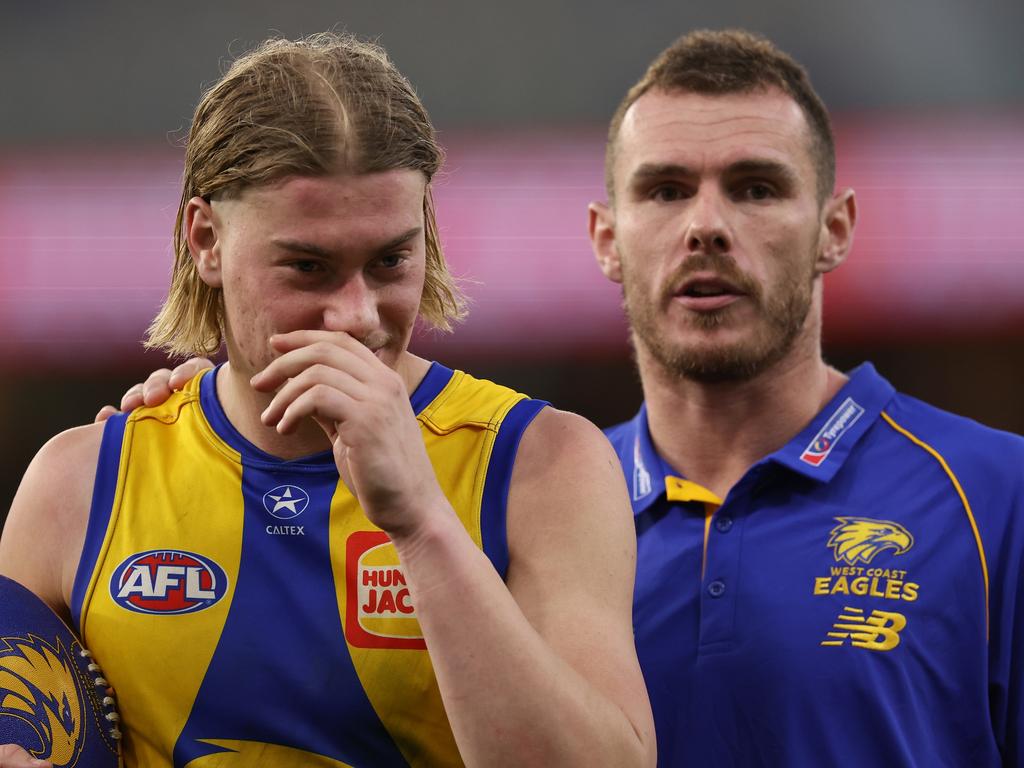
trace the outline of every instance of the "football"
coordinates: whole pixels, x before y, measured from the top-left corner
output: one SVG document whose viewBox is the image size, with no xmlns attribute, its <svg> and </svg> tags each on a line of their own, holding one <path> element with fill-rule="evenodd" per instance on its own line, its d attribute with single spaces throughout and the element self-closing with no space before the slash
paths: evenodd
<svg viewBox="0 0 1024 768">
<path fill-rule="evenodd" d="M 11 579 L 0 576 L 0 744 L 18 744 L 36 758 L 51 761 L 55 768 L 116 768 L 119 764 L 119 740 L 118 717 L 112 693 L 99 667 L 66 624 L 35 594 Z"/>
</svg>

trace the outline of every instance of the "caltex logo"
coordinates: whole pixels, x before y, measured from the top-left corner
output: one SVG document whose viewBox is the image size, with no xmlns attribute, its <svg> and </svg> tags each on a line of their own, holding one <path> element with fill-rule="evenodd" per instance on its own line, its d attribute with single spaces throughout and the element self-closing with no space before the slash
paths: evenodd
<svg viewBox="0 0 1024 768">
<path fill-rule="evenodd" d="M 264 506 L 269 513 L 276 518 L 285 520 L 297 517 L 305 510 L 309 502 L 309 496 L 302 488 L 292 485 L 281 485 L 270 490 L 263 497 Z"/>
</svg>

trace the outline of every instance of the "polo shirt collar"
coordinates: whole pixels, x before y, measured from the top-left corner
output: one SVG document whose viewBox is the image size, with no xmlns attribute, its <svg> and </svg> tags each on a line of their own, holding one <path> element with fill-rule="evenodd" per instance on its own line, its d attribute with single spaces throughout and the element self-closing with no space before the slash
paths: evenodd
<svg viewBox="0 0 1024 768">
<path fill-rule="evenodd" d="M 800 433 L 785 446 L 767 458 L 798 473 L 821 482 L 829 482 L 847 460 L 856 444 L 877 420 L 896 392 L 894 387 L 878 373 L 870 363 L 864 363 L 849 373 L 849 380 L 837 394 Z"/>
<path fill-rule="evenodd" d="M 782 448 L 764 459 L 761 463 L 772 461 L 813 479 L 823 482 L 831 480 L 850 454 L 853 447 L 876 420 L 895 393 L 893 386 L 880 375 L 870 363 L 864 363 L 849 373 L 849 380 L 840 391 L 798 435 Z M 632 448 L 620 456 L 626 473 L 634 516 L 643 513 L 657 500 L 665 498 L 667 483 L 681 477 L 655 450 L 649 433 L 646 402 L 626 425 L 627 439 Z"/>
<path fill-rule="evenodd" d="M 679 476 L 669 464 L 658 454 L 653 445 L 648 426 L 646 403 L 643 403 L 635 417 L 627 423 L 628 444 L 632 446 L 632 452 L 620 457 L 627 472 L 627 478 L 634 515 L 639 515 L 649 508 L 654 502 L 666 495 L 666 478 Z"/>
</svg>

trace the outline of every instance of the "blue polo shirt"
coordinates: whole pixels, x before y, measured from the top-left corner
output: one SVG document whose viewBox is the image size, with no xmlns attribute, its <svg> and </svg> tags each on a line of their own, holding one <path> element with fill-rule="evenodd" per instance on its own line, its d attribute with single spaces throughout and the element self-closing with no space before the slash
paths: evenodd
<svg viewBox="0 0 1024 768">
<path fill-rule="evenodd" d="M 934 408 L 897 392 L 868 363 L 853 371 L 846 386 L 791 443 L 752 466 L 724 500 L 680 475 L 653 449 L 644 406 L 634 419 L 606 431 L 620 456 L 631 495 L 639 544 L 634 619 L 638 651 L 655 715 L 660 766 L 898 767 L 1024 766 L 1024 586 L 1024 440 Z"/>
</svg>

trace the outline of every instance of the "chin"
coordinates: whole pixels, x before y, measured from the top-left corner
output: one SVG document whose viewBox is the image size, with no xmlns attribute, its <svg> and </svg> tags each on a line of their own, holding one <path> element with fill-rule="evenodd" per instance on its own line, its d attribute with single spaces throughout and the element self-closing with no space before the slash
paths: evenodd
<svg viewBox="0 0 1024 768">
<path fill-rule="evenodd" d="M 656 340 L 654 344 L 645 344 L 651 357 L 667 371 L 676 377 L 705 383 L 737 383 L 751 380 L 778 362 L 792 348 L 793 338 L 737 338 L 724 328 L 716 332 L 701 333 L 699 340 L 680 341 L 674 344 L 667 344 L 662 340 Z"/>
</svg>

